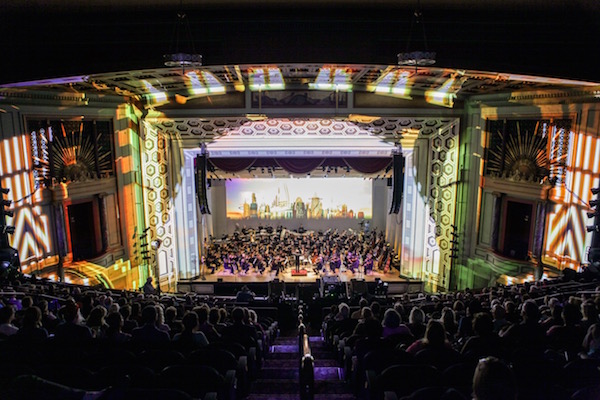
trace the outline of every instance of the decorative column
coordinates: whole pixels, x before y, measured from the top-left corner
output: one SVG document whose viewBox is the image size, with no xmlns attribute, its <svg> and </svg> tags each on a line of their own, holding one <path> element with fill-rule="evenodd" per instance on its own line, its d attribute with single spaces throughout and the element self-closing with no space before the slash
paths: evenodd
<svg viewBox="0 0 600 400">
<path fill-rule="evenodd" d="M 498 251 L 499 237 L 499 233 L 501 222 L 501 215 L 502 203 L 504 195 L 503 193 L 494 192 L 493 194 L 495 198 L 494 203 L 493 217 L 492 232 L 491 243 L 491 247 L 493 251 Z"/>
</svg>

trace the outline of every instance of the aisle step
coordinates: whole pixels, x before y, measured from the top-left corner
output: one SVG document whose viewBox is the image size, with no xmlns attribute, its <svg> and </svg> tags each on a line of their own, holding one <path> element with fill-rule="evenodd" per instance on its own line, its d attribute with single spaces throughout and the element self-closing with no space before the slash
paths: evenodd
<svg viewBox="0 0 600 400">
<path fill-rule="evenodd" d="M 290 380 L 299 380 L 299 372 L 298 363 L 296 362 L 295 368 L 261 368 L 261 376 L 270 380 L 280 379 L 283 380 L 289 379 Z"/>
<path fill-rule="evenodd" d="M 338 367 L 314 367 L 314 377 L 315 381 L 336 381 L 334 380 L 344 381 L 343 369 Z"/>
<path fill-rule="evenodd" d="M 274 394 L 288 394 L 293 393 L 298 397 L 299 389 L 299 384 L 298 380 L 266 379 L 257 379 L 252 385 L 249 393 L 260 394 L 271 394 L 271 398 L 275 399 Z"/>
<path fill-rule="evenodd" d="M 283 345 L 278 344 L 270 346 L 269 353 L 289 353 L 298 354 L 299 350 L 299 346 L 297 344 L 293 345 Z"/>
<path fill-rule="evenodd" d="M 293 368 L 297 369 L 299 366 L 299 362 L 296 357 L 292 359 L 281 358 L 283 359 L 267 358 L 263 363 L 263 368 Z M 330 366 L 328 365 L 321 365 L 324 366 Z"/>
</svg>

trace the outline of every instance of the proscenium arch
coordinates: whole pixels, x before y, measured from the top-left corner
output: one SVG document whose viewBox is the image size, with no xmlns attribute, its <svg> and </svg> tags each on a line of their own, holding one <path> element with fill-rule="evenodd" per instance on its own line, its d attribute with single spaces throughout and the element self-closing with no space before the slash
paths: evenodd
<svg viewBox="0 0 600 400">
<path fill-rule="evenodd" d="M 148 177 L 149 171 L 168 184 L 171 217 L 167 218 L 170 228 L 154 216 L 156 205 L 146 207 L 148 224 L 164 242 L 161 251 L 172 256 L 174 266 L 161 268 L 161 273 L 186 279 L 197 275 L 203 237 L 214 234 L 216 225 L 223 222 L 224 216 L 200 216 L 196 209 L 193 162 L 203 143 L 207 145 L 210 157 L 242 157 L 252 152 L 257 156 L 276 149 L 256 146 L 257 139 L 305 138 L 338 140 L 348 146 L 347 152 L 360 151 L 352 147 L 353 141 L 365 140 L 374 145 L 363 156 L 391 154 L 391 149 L 400 144 L 407 160 L 404 185 L 404 203 L 401 214 L 387 216 L 386 236 L 401 256 L 402 273 L 409 277 L 430 280 L 433 289 L 448 287 L 450 278 L 452 227 L 455 223 L 459 162 L 459 119 L 434 117 L 383 117 L 368 123 L 357 123 L 327 118 L 266 118 L 258 122 L 245 117 L 198 118 L 158 118 L 145 120 L 146 141 L 161 138 L 163 144 L 156 150 L 164 152 L 163 157 L 155 157 L 151 154 L 145 157 L 142 167 Z M 306 157 L 319 156 L 320 149 L 316 147 L 296 153 L 290 145 L 287 155 L 300 154 Z M 168 168 L 153 167 L 156 159 L 168 164 Z M 235 149 L 219 145 L 219 141 L 237 144 Z M 332 127 L 323 131 L 323 126 Z"/>
</svg>

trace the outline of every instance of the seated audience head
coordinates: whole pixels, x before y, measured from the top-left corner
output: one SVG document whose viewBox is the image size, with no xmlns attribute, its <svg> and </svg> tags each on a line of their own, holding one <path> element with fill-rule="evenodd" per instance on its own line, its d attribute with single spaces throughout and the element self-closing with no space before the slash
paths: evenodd
<svg viewBox="0 0 600 400">
<path fill-rule="evenodd" d="M 110 312 L 106 318 L 106 322 L 111 330 L 114 331 L 120 331 L 123 326 L 124 322 L 124 320 L 122 316 L 119 312 Z"/>
<path fill-rule="evenodd" d="M 534 323 L 538 321 L 539 317 L 539 309 L 535 301 L 531 300 L 527 300 L 523 303 L 521 312 L 523 319 L 527 322 L 532 322 Z"/>
<path fill-rule="evenodd" d="M 409 323 L 414 324 L 420 324 L 424 323 L 425 319 L 425 316 L 424 311 L 417 307 L 413 307 L 411 310 L 409 317 Z"/>
<path fill-rule="evenodd" d="M 191 311 L 186 313 L 182 319 L 182 323 L 185 331 L 189 332 L 193 332 L 198 326 L 198 315 L 193 311 Z"/>
<path fill-rule="evenodd" d="M 36 306 L 31 306 L 26 309 L 23 318 L 22 324 L 23 328 L 41 328 L 41 316 L 42 318 L 41 310 Z"/>
<path fill-rule="evenodd" d="M 207 305 L 205 305 L 198 307 L 194 308 L 194 310 L 198 316 L 199 324 L 203 324 L 207 322 L 208 320 L 208 315 L 210 310 Z"/>
<path fill-rule="evenodd" d="M 157 310 L 155 306 L 153 305 L 148 305 L 143 308 L 142 313 L 142 324 L 150 324 L 155 325 L 157 321 Z"/>
<path fill-rule="evenodd" d="M 565 326 L 573 326 L 577 325 L 581 322 L 582 316 L 580 311 L 580 307 L 575 304 L 571 303 L 567 303 L 564 307 L 562 312 L 562 316 Z"/>
<path fill-rule="evenodd" d="M 374 301 L 370 304 L 370 308 L 374 317 L 379 319 L 381 310 L 381 305 L 376 301 Z"/>
<path fill-rule="evenodd" d="M 497 304 L 493 306 L 492 311 L 493 318 L 497 320 L 501 320 L 504 319 L 506 312 L 504 307 L 500 304 Z"/>
<path fill-rule="evenodd" d="M 219 321 L 220 323 L 224 323 L 226 322 L 228 317 L 228 313 L 226 309 L 224 307 L 220 307 L 222 308 L 219 308 L 219 314 L 220 316 Z"/>
<path fill-rule="evenodd" d="M 481 312 L 474 315 L 472 323 L 472 327 L 475 334 L 479 336 L 487 336 L 493 333 L 494 326 L 493 321 L 491 315 L 485 312 Z"/>
<path fill-rule="evenodd" d="M 440 347 L 444 346 L 446 339 L 446 334 L 444 326 L 440 322 L 436 320 L 430 320 L 427 325 L 427 326 L 424 338 L 427 343 L 428 344 L 433 347 Z"/>
<path fill-rule="evenodd" d="M 367 299 L 363 297 L 359 300 L 359 308 L 361 309 L 365 307 L 369 306 L 369 303 Z"/>
<path fill-rule="evenodd" d="M 215 307 L 214 307 L 210 309 L 209 314 L 209 322 L 213 325 L 215 325 L 219 323 L 220 321 L 220 316 L 219 309 Z"/>
<path fill-rule="evenodd" d="M 78 322 L 79 314 L 79 309 L 77 305 L 74 301 L 70 300 L 61 308 L 61 312 L 64 319 L 67 323 L 76 323 Z"/>
<path fill-rule="evenodd" d="M 494 357 L 488 357 L 479 361 L 473 377 L 473 400 L 515 400 L 517 396 L 517 389 L 515 377 L 513 371 L 504 363 L 500 360 Z"/>
<path fill-rule="evenodd" d="M 244 309 L 240 307 L 236 307 L 232 310 L 231 315 L 232 319 L 234 323 L 243 323 L 245 316 Z"/>
<path fill-rule="evenodd" d="M 338 309 L 338 316 L 344 318 L 348 318 L 350 313 L 350 307 L 345 303 L 343 302 L 339 304 Z"/>
<path fill-rule="evenodd" d="M 33 305 L 33 301 L 32 297 L 28 296 L 26 296 L 21 299 L 21 301 L 22 309 L 24 310 L 32 306 Z"/>
<path fill-rule="evenodd" d="M 8 324 L 12 322 L 14 320 L 15 316 L 15 310 L 13 305 L 8 304 L 0 309 L 0 324 Z"/>
<path fill-rule="evenodd" d="M 394 308 L 397 313 L 402 316 L 405 313 L 404 306 L 401 301 L 396 301 L 394 305 Z"/>
<path fill-rule="evenodd" d="M 389 309 L 385 312 L 382 324 L 383 327 L 392 328 L 397 328 L 400 324 L 402 321 L 400 314 L 394 309 Z"/>
<path fill-rule="evenodd" d="M 258 319 L 256 311 L 255 311 L 251 309 L 248 310 L 249 314 L 249 319 L 250 323 L 255 324 L 256 324 Z"/>
<path fill-rule="evenodd" d="M 361 319 L 364 320 L 373 319 L 374 317 L 373 313 L 370 307 L 365 307 L 361 309 Z"/>
</svg>

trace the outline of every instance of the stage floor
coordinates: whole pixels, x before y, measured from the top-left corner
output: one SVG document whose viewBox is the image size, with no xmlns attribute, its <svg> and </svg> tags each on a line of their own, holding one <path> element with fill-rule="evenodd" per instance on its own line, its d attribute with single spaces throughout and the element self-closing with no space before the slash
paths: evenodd
<svg viewBox="0 0 600 400">
<path fill-rule="evenodd" d="M 262 274 L 252 271 L 246 274 L 240 273 L 233 274 L 221 268 L 213 274 L 205 274 L 204 279 L 200 277 L 185 281 L 212 283 L 222 282 L 233 283 L 267 283 L 272 281 L 276 278 L 286 283 L 315 283 L 319 278 L 328 277 L 337 277 L 339 282 L 347 282 L 353 279 L 363 279 L 367 282 L 373 282 L 377 279 L 390 283 L 394 283 L 407 282 L 407 279 L 399 276 L 398 271 L 394 270 L 393 272 L 387 273 L 376 271 L 369 274 L 364 274 L 359 272 L 353 273 L 349 270 L 336 273 L 329 272 L 317 274 L 311 269 L 307 270 L 307 274 L 303 276 L 292 275 L 293 268 L 289 268 L 278 273 L 266 271 Z"/>
</svg>

